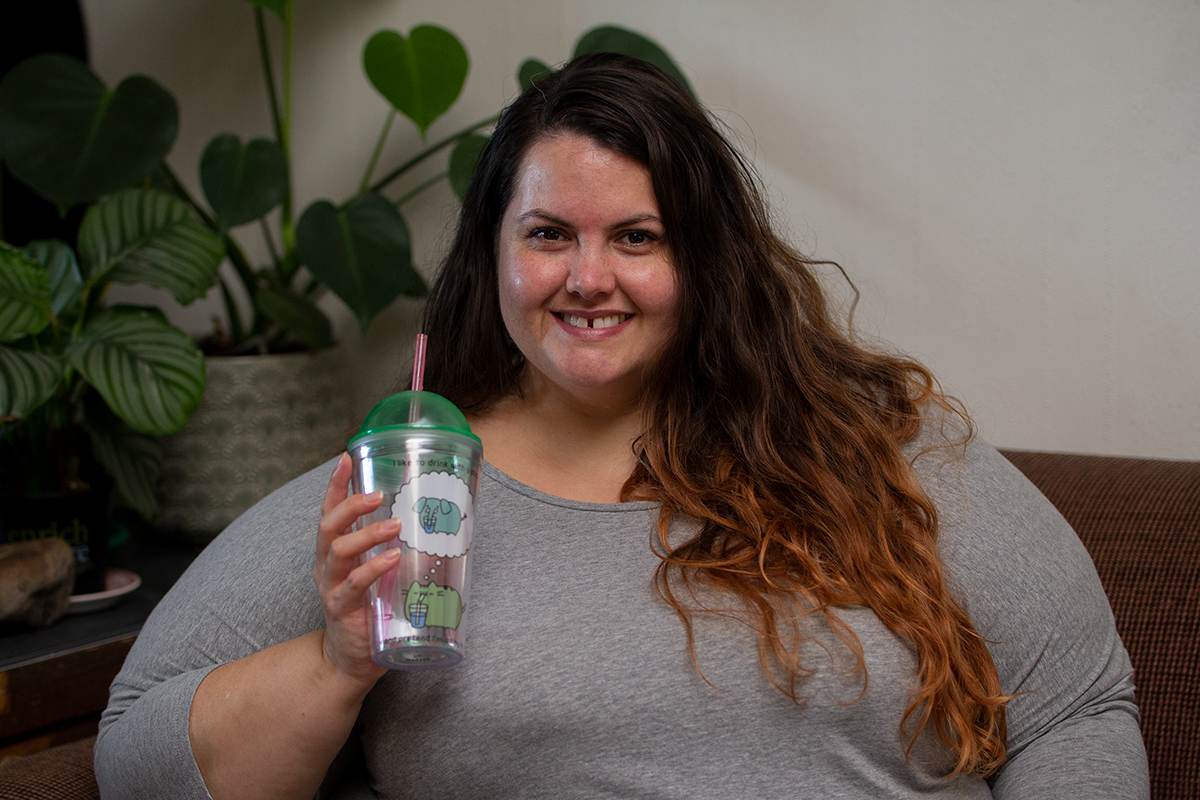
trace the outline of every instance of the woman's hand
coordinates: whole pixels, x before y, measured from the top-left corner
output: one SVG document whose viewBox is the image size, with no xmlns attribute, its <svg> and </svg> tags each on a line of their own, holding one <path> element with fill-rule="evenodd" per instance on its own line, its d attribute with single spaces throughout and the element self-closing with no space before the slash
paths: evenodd
<svg viewBox="0 0 1200 800">
<path fill-rule="evenodd" d="M 360 565 L 360 557 L 370 548 L 386 543 L 398 534 L 401 525 L 395 518 L 377 522 L 357 531 L 352 530 L 353 523 L 361 516 L 376 511 L 382 501 L 382 493 L 346 496 L 352 466 L 349 456 L 343 454 L 336 466 L 323 501 L 317 539 L 313 576 L 327 617 L 323 641 L 323 653 L 327 665 L 345 677 L 360 683 L 368 690 L 387 671 L 370 660 L 370 622 L 366 596 L 369 586 L 398 563 L 400 548 L 390 548 Z"/>
</svg>

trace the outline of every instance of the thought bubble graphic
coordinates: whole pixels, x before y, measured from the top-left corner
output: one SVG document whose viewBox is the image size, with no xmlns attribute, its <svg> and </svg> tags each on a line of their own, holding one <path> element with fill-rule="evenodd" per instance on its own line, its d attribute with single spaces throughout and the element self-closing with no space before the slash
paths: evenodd
<svg viewBox="0 0 1200 800">
<path fill-rule="evenodd" d="M 393 517 L 401 521 L 400 539 L 408 546 L 423 553 L 444 558 L 455 558 L 463 555 L 470 549 L 473 521 L 463 510 L 471 507 L 470 491 L 466 483 L 455 474 L 447 472 L 433 472 L 419 475 L 403 485 L 394 498 L 391 511 Z"/>
</svg>

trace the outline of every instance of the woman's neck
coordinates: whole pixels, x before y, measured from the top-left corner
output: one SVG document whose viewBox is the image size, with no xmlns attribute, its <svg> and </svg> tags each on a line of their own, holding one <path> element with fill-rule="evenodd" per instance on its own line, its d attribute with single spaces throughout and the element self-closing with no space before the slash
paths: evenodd
<svg viewBox="0 0 1200 800">
<path fill-rule="evenodd" d="M 470 418 L 471 429 L 483 440 L 485 458 L 494 466 L 515 479 L 547 494 L 579 501 L 607 503 L 619 502 L 621 489 L 637 464 L 632 445 L 642 431 L 642 414 L 638 407 L 608 408 L 586 405 L 552 390 L 528 387 L 523 397 L 509 396 L 481 415 Z"/>
</svg>

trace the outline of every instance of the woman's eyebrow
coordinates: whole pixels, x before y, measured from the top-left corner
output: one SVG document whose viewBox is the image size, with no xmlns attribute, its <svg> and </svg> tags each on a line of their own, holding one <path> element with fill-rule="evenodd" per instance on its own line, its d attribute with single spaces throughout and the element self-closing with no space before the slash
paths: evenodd
<svg viewBox="0 0 1200 800">
<path fill-rule="evenodd" d="M 554 225 L 566 227 L 572 227 L 571 223 L 563 219 L 559 218 L 540 208 L 534 208 L 517 216 L 516 221 L 519 224 L 535 219 L 542 220 Z M 663 225 L 661 218 L 657 215 L 650 213 L 644 213 L 631 216 L 614 224 L 611 228 L 616 229 L 653 221 Z"/>
</svg>

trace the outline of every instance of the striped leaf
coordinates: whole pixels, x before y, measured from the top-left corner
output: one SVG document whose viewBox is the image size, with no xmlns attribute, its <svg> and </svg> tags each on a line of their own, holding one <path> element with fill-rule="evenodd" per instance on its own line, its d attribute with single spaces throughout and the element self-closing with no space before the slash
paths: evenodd
<svg viewBox="0 0 1200 800">
<path fill-rule="evenodd" d="M 52 311 L 57 316 L 62 315 L 79 297 L 83 288 L 83 283 L 75 253 L 68 244 L 60 240 L 35 240 L 24 249 L 24 255 L 31 260 L 39 263 L 45 267 L 48 276 Z"/>
<path fill-rule="evenodd" d="M 162 446 L 156 437 L 134 431 L 126 425 L 118 423 L 104 430 L 90 430 L 91 440 L 94 455 L 114 481 L 119 498 L 125 505 L 135 510 L 147 519 L 153 518 L 156 508 L 156 489 L 162 461 Z"/>
<path fill-rule="evenodd" d="M 102 396 L 112 410 L 133 428 L 144 433 L 163 435 L 179 430 L 198 405 L 205 385 L 203 356 L 190 337 L 171 325 L 157 309 L 128 306 L 114 306 L 98 314 L 67 349 L 67 359 Z"/>
<path fill-rule="evenodd" d="M 51 319 L 50 308 L 51 297 L 47 270 L 10 246 L 0 243 L 0 341 L 10 341 L 38 333 L 48 325 Z"/>
<path fill-rule="evenodd" d="M 217 269 L 224 255 L 224 245 L 221 237 L 195 220 L 184 202 L 164 192 L 148 189 L 133 189 L 112 195 L 89 209 L 82 222 L 79 233 L 79 249 L 86 280 L 91 284 L 106 282 L 149 285 L 169 291 L 179 303 L 186 305 L 202 296 L 217 280 Z"/>
<path fill-rule="evenodd" d="M 58 389 L 63 376 L 63 363 L 59 357 L 0 346 L 0 418 L 13 417 L 22 418 L 51 398 Z"/>
</svg>

